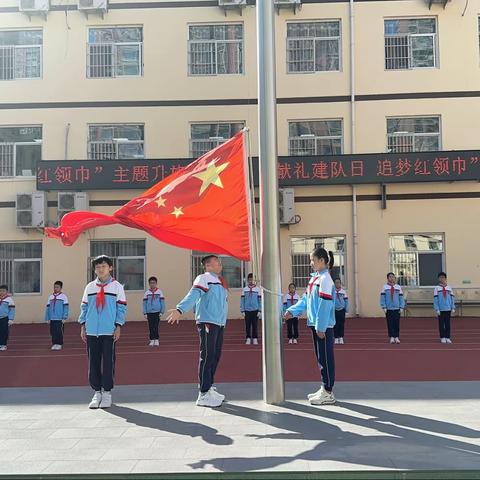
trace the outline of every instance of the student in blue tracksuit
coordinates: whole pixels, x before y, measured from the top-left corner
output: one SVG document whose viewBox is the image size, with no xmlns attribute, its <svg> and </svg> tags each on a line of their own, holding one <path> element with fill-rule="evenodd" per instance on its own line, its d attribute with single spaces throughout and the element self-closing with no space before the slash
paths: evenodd
<svg viewBox="0 0 480 480">
<path fill-rule="evenodd" d="M 258 345 L 258 316 L 261 311 L 261 302 L 262 294 L 261 290 L 254 281 L 252 272 L 247 277 L 247 285 L 243 290 L 240 302 L 240 310 L 245 319 L 246 335 L 246 342 L 247 346 L 251 344 Z"/>
<path fill-rule="evenodd" d="M 288 308 L 283 318 L 288 319 L 300 315 L 303 311 L 307 310 L 307 325 L 311 328 L 316 359 L 320 367 L 323 383 L 320 389 L 307 397 L 311 405 L 326 405 L 335 403 L 335 398 L 333 394 L 333 390 L 335 379 L 334 338 L 333 328 L 335 324 L 334 303 L 334 295 L 335 287 L 329 271 L 333 268 L 334 260 L 333 253 L 317 246 L 310 256 L 311 266 L 314 271 L 308 284 L 306 292 L 298 303 Z"/>
<path fill-rule="evenodd" d="M 380 294 L 380 307 L 384 310 L 386 317 L 388 334 L 391 344 L 399 344 L 400 324 L 401 310 L 405 309 L 405 301 L 402 289 L 396 282 L 396 278 L 394 273 L 391 272 L 387 274 L 387 283 L 383 287 Z"/>
<path fill-rule="evenodd" d="M 143 312 L 148 321 L 149 327 L 149 340 L 150 338 L 149 346 L 159 346 L 159 332 L 160 316 L 164 314 L 165 310 L 165 301 L 163 293 L 157 286 L 158 279 L 152 275 L 148 280 L 149 284 L 149 289 L 145 292 L 143 300 Z"/>
<path fill-rule="evenodd" d="M 54 284 L 54 289 L 53 294 L 50 295 L 47 302 L 44 318 L 49 323 L 52 342 L 51 350 L 61 350 L 64 342 L 64 323 L 67 319 L 69 314 L 69 304 L 67 296 L 62 292 L 63 282 L 58 279 Z"/>
<path fill-rule="evenodd" d="M 0 351 L 6 351 L 8 342 L 9 334 L 9 329 L 13 323 L 15 315 L 15 306 L 14 301 L 12 297 L 8 292 L 8 285 L 0 285 Z"/>
<path fill-rule="evenodd" d="M 298 327 L 298 317 L 293 317 L 286 320 L 287 324 L 287 328 L 288 344 L 297 344 L 299 336 Z M 298 302 L 300 298 L 296 291 L 296 286 L 294 283 L 290 283 L 288 287 L 288 293 L 285 294 L 283 302 L 283 313 L 285 314 L 288 308 L 294 305 Z"/>
<path fill-rule="evenodd" d="M 344 344 L 344 336 L 345 320 L 346 314 L 349 310 L 349 303 L 348 296 L 346 292 L 342 287 L 341 279 L 336 277 L 335 282 L 335 317 L 336 321 L 334 329 L 335 344 Z"/>
<path fill-rule="evenodd" d="M 121 328 L 124 324 L 127 306 L 126 298 L 123 286 L 111 276 L 113 268 L 113 260 L 104 254 L 93 259 L 92 264 L 98 277 L 86 286 L 81 303 L 79 321 L 81 325 L 81 338 L 87 344 L 89 384 L 95 392 L 88 408 L 109 408 L 112 404 L 112 398 L 111 391 L 114 386 L 115 356 L 115 345 L 121 334 Z"/>
<path fill-rule="evenodd" d="M 167 321 L 171 324 L 178 323 L 182 315 L 194 308 L 196 324 L 200 340 L 200 352 L 198 372 L 199 376 L 199 394 L 196 402 L 196 406 L 216 407 L 220 406 L 225 398 L 225 396 L 217 392 L 214 386 L 214 377 L 221 356 L 224 334 L 228 311 L 228 287 L 221 274 L 223 266 L 220 259 L 215 255 L 204 256 L 201 261 L 205 271 L 194 280 L 193 285 L 188 293 L 173 310 L 169 310 Z"/>
<path fill-rule="evenodd" d="M 436 286 L 434 290 L 434 296 L 433 305 L 438 317 L 440 339 L 441 343 L 452 343 L 451 338 L 450 326 L 451 314 L 455 312 L 455 297 L 452 288 L 447 285 L 447 276 L 445 272 L 440 272 L 438 275 L 439 285 Z"/>
</svg>

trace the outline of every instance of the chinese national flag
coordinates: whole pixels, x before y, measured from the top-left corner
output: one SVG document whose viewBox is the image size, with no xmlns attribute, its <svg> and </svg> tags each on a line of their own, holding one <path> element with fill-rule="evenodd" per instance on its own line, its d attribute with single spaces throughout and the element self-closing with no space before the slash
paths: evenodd
<svg viewBox="0 0 480 480">
<path fill-rule="evenodd" d="M 139 196 L 133 199 L 110 216 L 94 212 L 78 211 L 68 213 L 62 219 L 59 228 L 44 228 L 47 236 L 61 239 L 64 245 L 70 246 L 75 242 L 80 234 L 86 230 L 103 225 L 120 224 L 145 231 L 154 237 L 166 243 L 182 248 L 229 255 L 245 261 L 250 260 L 250 222 L 247 184 L 248 174 L 244 143 L 244 133 L 240 132 L 228 141 L 207 153 L 186 167 L 167 177 Z"/>
</svg>

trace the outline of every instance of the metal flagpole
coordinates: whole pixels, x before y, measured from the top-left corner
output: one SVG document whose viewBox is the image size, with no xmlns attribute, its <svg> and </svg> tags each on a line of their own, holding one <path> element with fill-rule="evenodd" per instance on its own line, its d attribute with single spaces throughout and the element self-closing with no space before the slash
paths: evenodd
<svg viewBox="0 0 480 480">
<path fill-rule="evenodd" d="M 256 1 L 257 19 L 258 96 L 260 179 L 261 242 L 261 276 L 263 291 L 262 320 L 263 332 L 263 392 L 264 400 L 268 405 L 284 402 L 283 352 L 281 313 L 281 283 L 280 260 L 279 215 L 277 165 L 276 98 L 274 24 L 274 9 L 273 0 Z"/>
</svg>

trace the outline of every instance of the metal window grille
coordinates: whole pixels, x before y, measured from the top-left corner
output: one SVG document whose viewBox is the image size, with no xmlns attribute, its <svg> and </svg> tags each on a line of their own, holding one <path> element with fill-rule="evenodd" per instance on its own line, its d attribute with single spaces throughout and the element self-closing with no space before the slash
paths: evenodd
<svg viewBox="0 0 480 480">
<path fill-rule="evenodd" d="M 5 143 L 1 144 L 0 142 L 0 177 L 13 177 L 15 169 L 14 160 L 14 144 Z"/>
<path fill-rule="evenodd" d="M 440 122 L 438 117 L 401 117 L 399 118 L 391 118 L 387 119 L 387 151 L 394 153 L 414 152 L 423 151 L 438 151 L 440 148 Z"/>
<path fill-rule="evenodd" d="M 341 121 L 337 120 L 327 121 L 297 122 L 290 122 L 289 127 L 289 155 L 294 156 L 317 155 L 337 155 L 342 153 L 343 147 L 343 135 Z"/>
<path fill-rule="evenodd" d="M 220 145 L 240 131 L 244 126 L 244 122 L 238 122 L 234 123 L 224 123 L 202 124 L 192 124 L 191 127 L 190 154 L 192 158 L 197 158 Z"/>
<path fill-rule="evenodd" d="M 88 158 L 94 160 L 108 160 L 138 158 L 144 158 L 144 130 L 143 125 L 131 124 L 120 124 L 116 125 L 90 125 L 89 129 L 88 152 Z"/>
<path fill-rule="evenodd" d="M 245 277 L 245 263 L 235 258 L 223 255 L 218 255 L 222 262 L 223 266 L 222 275 L 226 280 L 230 288 L 241 288 L 243 285 L 243 280 Z M 205 271 L 201 263 L 201 259 L 209 253 L 194 251 L 193 250 L 191 258 L 191 265 L 192 283 L 196 277 Z"/>
<path fill-rule="evenodd" d="M 10 45 L 8 46 L 0 46 L 0 80 L 27 79 L 41 78 L 42 50 L 42 45 Z"/>
<path fill-rule="evenodd" d="M 323 71 L 340 71 L 340 36 L 334 38 L 330 37 L 326 38 L 287 38 L 287 69 L 288 73 L 311 73 Z"/>
<path fill-rule="evenodd" d="M 143 42 L 122 42 L 120 43 L 91 43 L 87 44 L 87 78 L 110 78 L 128 76 L 141 76 L 143 68 Z"/>
</svg>

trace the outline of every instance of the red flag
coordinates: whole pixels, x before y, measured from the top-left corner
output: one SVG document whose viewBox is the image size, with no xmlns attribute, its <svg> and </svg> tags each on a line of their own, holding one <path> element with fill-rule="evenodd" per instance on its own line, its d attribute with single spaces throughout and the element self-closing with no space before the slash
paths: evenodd
<svg viewBox="0 0 480 480">
<path fill-rule="evenodd" d="M 244 133 L 240 132 L 228 141 L 204 155 L 186 167 L 167 177 L 119 209 L 111 216 L 93 212 L 76 211 L 66 214 L 62 219 L 59 228 L 44 228 L 47 236 L 61 239 L 64 245 L 72 245 L 84 230 L 104 225 L 120 224 L 145 231 L 159 240 L 172 245 L 189 249 L 228 255 L 247 261 L 250 259 L 250 221 L 247 186 L 247 168 L 244 144 Z"/>
</svg>

